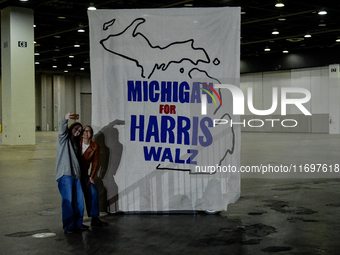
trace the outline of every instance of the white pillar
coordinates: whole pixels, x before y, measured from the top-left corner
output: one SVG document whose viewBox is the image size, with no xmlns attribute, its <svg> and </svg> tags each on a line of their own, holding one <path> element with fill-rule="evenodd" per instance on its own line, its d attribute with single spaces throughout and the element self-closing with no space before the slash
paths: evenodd
<svg viewBox="0 0 340 255">
<path fill-rule="evenodd" d="M 1 47 L 2 73 L 1 77 L 2 81 L 2 143 L 8 145 L 35 145 L 35 73 L 34 60 L 34 31 L 33 10 L 24 8 L 12 7 L 7 7 L 1 11 Z"/>
<path fill-rule="evenodd" d="M 340 134 L 340 74 L 339 70 L 340 66 L 339 64 L 329 65 L 329 133 L 332 134 Z"/>
</svg>

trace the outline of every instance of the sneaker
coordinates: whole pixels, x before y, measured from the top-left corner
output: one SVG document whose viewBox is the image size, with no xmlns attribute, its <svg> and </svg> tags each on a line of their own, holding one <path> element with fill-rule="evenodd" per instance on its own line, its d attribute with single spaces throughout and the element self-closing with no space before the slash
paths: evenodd
<svg viewBox="0 0 340 255">
<path fill-rule="evenodd" d="M 91 222 L 91 226 L 108 226 L 108 223 L 106 222 L 101 221 L 98 217 L 93 217 Z"/>
<path fill-rule="evenodd" d="M 89 226 L 83 224 L 79 229 L 82 231 L 88 230 L 89 228 Z"/>
</svg>

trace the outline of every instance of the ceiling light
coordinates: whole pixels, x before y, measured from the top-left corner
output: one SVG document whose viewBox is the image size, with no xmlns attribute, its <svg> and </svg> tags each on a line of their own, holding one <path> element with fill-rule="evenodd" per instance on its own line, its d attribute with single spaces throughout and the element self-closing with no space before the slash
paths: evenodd
<svg viewBox="0 0 340 255">
<path fill-rule="evenodd" d="M 285 21 L 287 19 L 285 18 L 278 18 L 278 21 Z"/>
<path fill-rule="evenodd" d="M 37 52 L 33 54 L 37 56 L 41 54 Z"/>
<path fill-rule="evenodd" d="M 321 20 L 318 26 L 321 27 L 327 26 L 325 25 L 327 24 L 323 21 L 325 20 Z"/>
<path fill-rule="evenodd" d="M 279 34 L 279 30 L 278 32 L 277 29 L 274 29 L 272 32 L 273 35 L 275 35 Z"/>
<path fill-rule="evenodd" d="M 54 65 L 54 66 L 51 67 L 56 68 L 58 67 Z"/>
<path fill-rule="evenodd" d="M 40 64 L 40 62 L 35 62 L 35 64 Z"/>
<path fill-rule="evenodd" d="M 246 14 L 246 12 L 244 11 L 242 11 L 241 14 L 242 15 Z"/>
<path fill-rule="evenodd" d="M 86 69 L 84 68 L 80 68 L 81 71 L 82 69 L 82 71 Z"/>
<path fill-rule="evenodd" d="M 340 38 L 339 36 L 336 40 L 336 42 L 340 42 Z"/>
<path fill-rule="evenodd" d="M 34 45 L 35 44 L 38 42 L 34 41 Z"/>
<path fill-rule="evenodd" d="M 70 63 L 68 63 L 67 66 L 72 66 L 72 64 Z"/>
<path fill-rule="evenodd" d="M 85 32 L 85 30 L 83 29 L 78 29 L 78 32 Z"/>
<path fill-rule="evenodd" d="M 304 38 L 289 38 L 285 40 L 288 40 L 286 41 L 293 42 L 299 42 L 304 40 Z"/>
<path fill-rule="evenodd" d="M 34 23 L 33 27 L 35 28 L 36 26 Z"/>
<path fill-rule="evenodd" d="M 280 8 L 285 6 L 282 1 L 278 1 L 275 5 L 275 7 L 276 7 Z"/>
<path fill-rule="evenodd" d="M 59 16 L 58 19 L 65 19 L 67 18 L 63 16 Z"/>
<path fill-rule="evenodd" d="M 74 58 L 74 56 L 72 55 L 70 55 L 69 58 Z"/>
<path fill-rule="evenodd" d="M 312 37 L 308 32 L 304 35 L 305 38 L 309 38 Z"/>
<path fill-rule="evenodd" d="M 56 35 L 53 37 L 58 39 L 62 37 L 58 35 L 57 35 Z"/>
<path fill-rule="evenodd" d="M 75 47 L 79 47 L 81 46 L 77 43 L 73 46 Z"/>
<path fill-rule="evenodd" d="M 322 10 L 317 13 L 320 15 L 326 15 L 327 13 L 327 11 L 323 10 Z"/>
<path fill-rule="evenodd" d="M 22 2 L 27 2 L 29 0 L 19 0 Z"/>
<path fill-rule="evenodd" d="M 186 4 L 183 6 L 188 7 L 192 7 L 194 5 L 192 4 Z"/>
<path fill-rule="evenodd" d="M 266 48 L 265 47 L 264 51 L 270 51 L 271 50 L 267 45 Z"/>
<path fill-rule="evenodd" d="M 69 70 L 64 70 L 65 73 L 69 72 L 67 71 Z"/>
<path fill-rule="evenodd" d="M 283 50 L 283 53 L 289 53 L 289 51 L 287 50 Z"/>
<path fill-rule="evenodd" d="M 90 3 L 90 7 L 89 5 L 88 10 L 92 11 L 90 10 L 96 10 L 96 8 L 93 3 Z"/>
</svg>

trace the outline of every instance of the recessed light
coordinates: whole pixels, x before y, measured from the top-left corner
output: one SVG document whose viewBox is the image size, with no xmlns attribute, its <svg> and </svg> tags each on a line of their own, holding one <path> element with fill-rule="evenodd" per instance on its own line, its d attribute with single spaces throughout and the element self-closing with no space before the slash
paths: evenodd
<svg viewBox="0 0 340 255">
<path fill-rule="evenodd" d="M 86 69 L 84 68 L 80 68 L 81 71 L 82 69 L 82 71 Z"/>
<path fill-rule="evenodd" d="M 90 3 L 90 7 L 89 5 L 88 10 L 96 10 L 96 8 L 93 3 Z"/>
<path fill-rule="evenodd" d="M 286 18 L 278 18 L 278 21 L 286 21 Z"/>
<path fill-rule="evenodd" d="M 289 51 L 287 50 L 283 50 L 283 53 L 289 53 Z"/>
<path fill-rule="evenodd" d="M 273 35 L 275 35 L 279 34 L 279 30 L 278 32 L 277 29 L 274 29 L 272 32 Z"/>
<path fill-rule="evenodd" d="M 275 4 L 275 8 L 276 7 L 280 8 L 286 6 L 280 1 L 279 1 Z"/>
<path fill-rule="evenodd" d="M 72 55 L 70 55 L 69 58 L 74 58 L 74 56 Z"/>
<path fill-rule="evenodd" d="M 69 72 L 67 71 L 69 70 L 64 70 L 65 73 Z"/>
<path fill-rule="evenodd" d="M 67 18 L 63 16 L 59 16 L 58 19 L 65 19 Z"/>
<path fill-rule="evenodd" d="M 83 29 L 78 29 L 77 31 L 81 33 L 86 31 Z"/>
<path fill-rule="evenodd" d="M 35 62 L 35 64 L 40 64 L 40 62 Z"/>
<path fill-rule="evenodd" d="M 37 52 L 33 54 L 37 56 L 41 54 Z"/>
<path fill-rule="evenodd" d="M 308 33 L 307 33 L 303 36 L 306 38 L 308 38 L 313 37 Z"/>
<path fill-rule="evenodd" d="M 56 68 L 58 67 L 54 65 L 54 66 L 51 67 Z"/>
<path fill-rule="evenodd" d="M 263 50 L 266 51 L 271 51 L 271 50 L 268 46 Z"/>
<path fill-rule="evenodd" d="M 322 10 L 317 13 L 320 15 L 326 15 L 327 13 L 327 11 L 323 10 Z"/>
<path fill-rule="evenodd" d="M 56 35 L 53 37 L 58 39 L 62 37 L 59 35 Z"/>
<path fill-rule="evenodd" d="M 335 40 L 337 41 L 335 42 L 340 42 L 340 38 L 339 38 Z"/>
<path fill-rule="evenodd" d="M 72 64 L 70 63 L 68 63 L 67 66 L 72 66 Z"/>
<path fill-rule="evenodd" d="M 304 40 L 304 38 L 289 38 L 285 40 L 288 40 L 286 41 L 293 42 L 299 42 Z"/>
<path fill-rule="evenodd" d="M 74 47 L 80 47 L 80 45 L 79 44 L 75 44 Z"/>
</svg>

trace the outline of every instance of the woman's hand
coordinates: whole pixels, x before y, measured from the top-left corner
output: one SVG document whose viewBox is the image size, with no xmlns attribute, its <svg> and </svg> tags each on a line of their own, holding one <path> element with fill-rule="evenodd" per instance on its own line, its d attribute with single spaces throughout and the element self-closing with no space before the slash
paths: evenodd
<svg viewBox="0 0 340 255">
<path fill-rule="evenodd" d="M 95 183 L 92 177 L 89 177 L 89 181 L 87 185 L 91 184 L 89 183 L 95 184 Z"/>
</svg>

